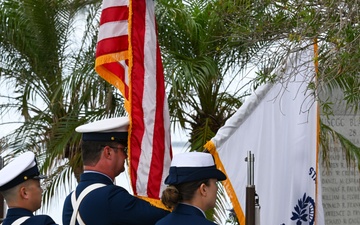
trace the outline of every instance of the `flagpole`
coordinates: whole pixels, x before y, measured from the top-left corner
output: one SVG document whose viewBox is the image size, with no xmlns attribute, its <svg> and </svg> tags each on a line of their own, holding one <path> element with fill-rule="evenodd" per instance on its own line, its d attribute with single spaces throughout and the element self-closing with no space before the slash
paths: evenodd
<svg viewBox="0 0 360 225">
<path fill-rule="evenodd" d="M 0 222 L 2 222 L 4 218 L 5 213 L 5 209 L 4 200 L 3 196 L 0 193 Z M 3 168 L 4 164 L 3 158 L 0 155 L 0 171 Z"/>
</svg>

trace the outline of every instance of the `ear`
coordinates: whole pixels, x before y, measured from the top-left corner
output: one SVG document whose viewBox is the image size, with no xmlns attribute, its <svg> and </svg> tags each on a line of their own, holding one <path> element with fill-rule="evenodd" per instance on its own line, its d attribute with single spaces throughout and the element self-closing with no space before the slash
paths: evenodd
<svg viewBox="0 0 360 225">
<path fill-rule="evenodd" d="M 110 157 L 111 155 L 111 148 L 109 146 L 105 146 L 102 153 L 103 157 L 107 159 L 112 158 Z"/>
<path fill-rule="evenodd" d="M 27 190 L 25 186 L 21 186 L 19 190 L 21 198 L 24 199 L 28 199 L 29 197 Z"/>
<path fill-rule="evenodd" d="M 206 197 L 207 195 L 207 187 L 205 183 L 202 183 L 199 188 L 199 189 L 201 196 L 202 196 Z"/>
</svg>

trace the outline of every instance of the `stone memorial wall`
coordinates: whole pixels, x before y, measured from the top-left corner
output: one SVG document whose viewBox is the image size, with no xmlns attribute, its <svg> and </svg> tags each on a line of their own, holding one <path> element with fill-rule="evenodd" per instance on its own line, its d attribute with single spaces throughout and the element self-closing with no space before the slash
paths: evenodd
<svg viewBox="0 0 360 225">
<path fill-rule="evenodd" d="M 359 171 L 355 165 L 348 165 L 346 159 L 346 155 L 339 142 L 335 140 L 330 142 L 329 148 L 330 152 L 329 156 L 330 162 L 328 170 L 325 165 L 321 165 L 320 169 L 322 185 L 322 191 L 325 222 L 326 225 L 340 224 L 353 225 L 360 225 L 360 175 Z M 354 144 L 359 147 L 360 145 L 360 114 L 347 114 L 343 107 L 337 107 L 334 111 L 334 115 L 329 117 L 321 116 L 323 123 L 331 127 L 344 136 Z"/>
</svg>

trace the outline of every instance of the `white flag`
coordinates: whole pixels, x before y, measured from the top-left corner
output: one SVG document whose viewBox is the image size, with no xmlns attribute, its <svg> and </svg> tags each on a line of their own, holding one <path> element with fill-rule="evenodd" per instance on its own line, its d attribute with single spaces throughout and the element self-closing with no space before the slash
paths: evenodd
<svg viewBox="0 0 360 225">
<path fill-rule="evenodd" d="M 320 173 L 318 173 L 318 124 L 319 120 L 317 103 L 314 98 L 313 91 L 308 90 L 308 85 L 314 81 L 315 72 L 314 59 L 314 52 L 311 48 L 290 54 L 286 62 L 276 73 L 278 80 L 273 84 L 267 84 L 258 88 L 245 102 L 240 108 L 205 146 L 213 155 L 219 168 L 227 174 L 228 179 L 224 184 L 238 218 L 241 225 L 245 225 L 245 206 L 247 179 L 247 163 L 245 159 L 249 150 L 255 156 L 254 168 L 254 182 L 260 202 L 260 224 L 283 225 L 295 224 L 300 225 L 310 224 L 324 225 L 321 196 Z"/>
</svg>

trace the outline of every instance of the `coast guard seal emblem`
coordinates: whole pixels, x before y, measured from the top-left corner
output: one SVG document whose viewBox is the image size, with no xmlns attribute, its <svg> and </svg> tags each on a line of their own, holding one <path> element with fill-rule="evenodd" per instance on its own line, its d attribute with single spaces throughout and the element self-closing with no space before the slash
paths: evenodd
<svg viewBox="0 0 360 225">
<path fill-rule="evenodd" d="M 314 223 L 315 207 L 315 203 L 313 199 L 309 196 L 306 195 L 306 193 L 304 193 L 303 197 L 298 200 L 298 203 L 294 208 L 295 211 L 292 212 L 292 215 L 291 220 L 296 221 L 296 225 L 300 225 L 305 224 L 313 225 Z"/>
</svg>

